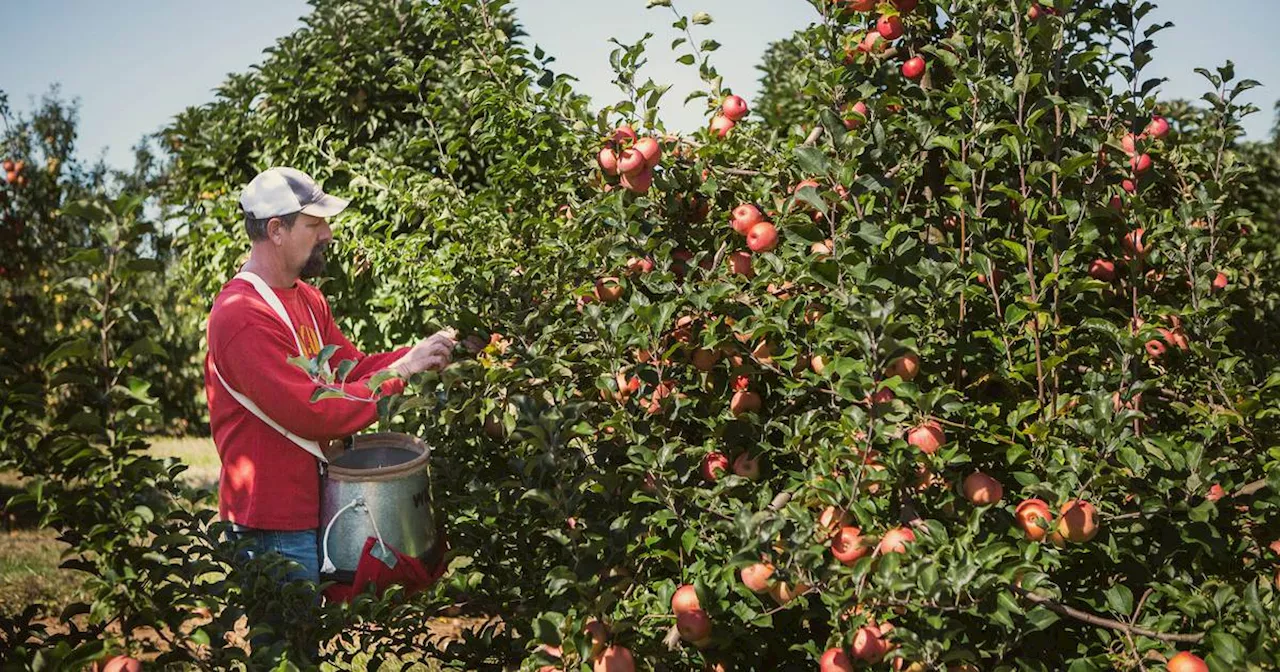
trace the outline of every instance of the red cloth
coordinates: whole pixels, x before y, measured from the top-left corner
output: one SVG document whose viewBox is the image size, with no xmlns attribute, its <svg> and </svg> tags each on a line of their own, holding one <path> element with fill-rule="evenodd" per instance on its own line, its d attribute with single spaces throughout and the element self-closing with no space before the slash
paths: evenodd
<svg viewBox="0 0 1280 672">
<path fill-rule="evenodd" d="M 375 536 L 366 538 L 352 585 L 336 583 L 326 588 L 324 595 L 328 603 L 342 601 L 349 602 L 369 585 L 373 584 L 376 596 L 381 596 L 385 590 L 393 584 L 404 586 L 406 595 L 412 595 L 432 585 L 444 574 L 445 566 L 442 553 L 435 554 L 426 561 L 402 553 L 390 545 L 386 547 L 393 552 L 397 559 L 396 567 L 390 568 L 381 560 L 372 555 L 371 551 L 378 542 Z M 439 546 L 444 548 L 445 542 L 441 539 Z"/>
<path fill-rule="evenodd" d="M 253 400 L 272 420 L 301 437 L 322 442 L 351 435 L 377 421 L 376 403 L 334 399 L 311 403 L 310 399 L 317 385 L 300 369 L 286 360 L 299 354 L 294 337 L 248 281 L 233 279 L 224 285 L 214 303 L 208 320 L 205 383 L 213 437 L 222 465 L 218 488 L 221 519 L 260 529 L 292 531 L 319 528 L 320 482 L 317 459 L 250 413 L 228 394 L 209 365 L 213 361 L 231 388 Z M 329 361 L 334 366 L 348 358 L 359 362 L 347 377 L 345 391 L 354 396 L 369 398 L 368 379 L 407 352 L 408 347 L 389 353 L 364 355 L 348 341 L 335 324 L 327 302 L 319 290 L 299 280 L 293 288 L 274 289 L 292 321 L 309 358 L 320 352 L 318 342 L 340 346 Z M 403 390 L 403 381 L 393 379 L 383 384 L 382 394 L 395 394 Z M 311 312 L 321 332 L 317 340 Z"/>
</svg>

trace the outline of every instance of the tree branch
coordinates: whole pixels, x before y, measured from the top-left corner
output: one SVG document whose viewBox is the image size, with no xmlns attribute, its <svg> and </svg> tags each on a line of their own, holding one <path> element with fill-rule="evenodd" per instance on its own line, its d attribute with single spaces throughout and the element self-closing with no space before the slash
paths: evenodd
<svg viewBox="0 0 1280 672">
<path fill-rule="evenodd" d="M 1130 625 L 1114 620 L 1106 618 L 1063 605 L 1051 599 L 1014 585 L 1010 587 L 1015 593 L 1033 603 L 1047 608 L 1057 614 L 1070 617 L 1083 622 L 1120 631 L 1129 634 L 1134 634 L 1163 641 L 1174 642 L 1196 643 L 1201 641 L 1205 636 L 1204 632 L 1182 634 L 1178 633 L 1169 634 L 1156 632 L 1142 627 Z"/>
</svg>

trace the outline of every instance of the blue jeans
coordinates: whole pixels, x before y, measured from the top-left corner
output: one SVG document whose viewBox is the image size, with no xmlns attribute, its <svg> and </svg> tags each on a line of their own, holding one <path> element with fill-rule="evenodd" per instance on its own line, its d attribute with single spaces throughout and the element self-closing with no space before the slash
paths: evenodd
<svg viewBox="0 0 1280 672">
<path fill-rule="evenodd" d="M 319 541 L 317 529 L 293 531 L 264 530 L 243 528 L 229 532 L 233 541 L 248 539 L 252 542 L 239 558 L 242 563 L 260 555 L 277 554 L 301 566 L 289 569 L 282 578 L 285 583 L 299 580 L 307 581 L 315 591 L 314 604 L 318 605 L 320 601 L 319 585 L 320 579 Z M 250 645 L 255 649 L 266 649 L 292 638 L 299 633 L 290 627 L 284 616 L 272 609 L 261 623 L 272 626 L 275 635 L 261 633 L 250 637 Z M 317 652 L 317 642 L 307 642 L 299 652 L 310 659 L 315 659 Z"/>
<path fill-rule="evenodd" d="M 252 539 L 254 544 L 246 553 L 249 559 L 261 554 L 274 552 L 302 566 L 290 570 L 284 578 L 288 581 L 299 580 L 308 580 L 318 585 L 320 580 L 320 566 L 318 530 L 286 531 L 245 529 L 231 532 L 233 539 Z"/>
</svg>

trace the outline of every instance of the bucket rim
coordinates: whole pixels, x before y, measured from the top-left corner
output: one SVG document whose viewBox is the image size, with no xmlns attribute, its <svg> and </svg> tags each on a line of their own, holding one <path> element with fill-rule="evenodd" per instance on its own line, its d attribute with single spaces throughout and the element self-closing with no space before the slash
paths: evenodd
<svg viewBox="0 0 1280 672">
<path fill-rule="evenodd" d="M 399 464 L 375 468 L 352 468 L 339 466 L 330 462 L 327 468 L 327 478 L 339 481 L 366 481 L 389 480 L 417 471 L 428 463 L 430 456 L 430 449 L 419 437 L 397 432 L 376 432 L 378 433 L 358 434 L 353 437 L 352 451 L 383 447 L 405 449 L 419 453 L 410 460 Z"/>
</svg>

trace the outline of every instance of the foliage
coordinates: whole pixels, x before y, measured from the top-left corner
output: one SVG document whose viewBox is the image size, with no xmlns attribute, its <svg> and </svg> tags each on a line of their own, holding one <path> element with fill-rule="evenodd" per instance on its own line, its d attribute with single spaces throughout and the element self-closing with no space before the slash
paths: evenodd
<svg viewBox="0 0 1280 672">
<path fill-rule="evenodd" d="M 902 16 L 906 35 L 883 53 L 857 50 L 877 16 L 897 13 L 889 1 L 865 14 L 818 2 L 823 21 L 769 52 L 760 110 L 726 134 L 669 135 L 654 110 L 667 87 L 644 78 L 645 42 L 618 45 L 611 58 L 623 99 L 593 114 L 536 49 L 530 54 L 505 3 L 482 0 L 318 2 L 304 29 L 280 42 L 259 69 L 232 78 L 212 104 L 186 111 L 165 134 L 173 150 L 162 201 L 184 223 L 184 281 L 210 297 L 246 250 L 234 201 L 240 185 L 267 165 L 298 165 L 355 202 L 337 226 L 336 265 L 323 287 L 341 323 L 370 351 L 421 336 L 448 322 L 495 335 L 480 357 L 413 380 L 410 393 L 384 408 L 383 426 L 421 436 L 433 447 L 434 501 L 449 525 L 451 572 L 428 593 L 295 613 L 319 638 L 375 636 L 379 655 L 441 651 L 425 624 L 439 614 L 499 615 L 440 656 L 457 669 L 503 664 L 576 670 L 591 657 L 590 620 L 650 668 L 795 669 L 876 634 L 892 645 L 879 669 L 1158 669 L 1177 649 L 1196 651 L 1214 670 L 1269 669 L 1280 663 L 1276 512 L 1280 504 L 1275 321 L 1274 224 L 1266 149 L 1239 144 L 1243 90 L 1230 64 L 1202 73 L 1210 90 L 1202 107 L 1156 102 L 1160 81 L 1142 79 L 1162 26 L 1146 24 L 1150 2 L 1089 0 L 1033 3 L 925 0 Z M 229 556 L 206 519 L 190 519 L 168 476 L 109 471 L 138 464 L 131 434 L 146 402 L 105 388 L 96 425 L 42 424 L 36 403 L 24 405 L 30 440 L 83 452 L 121 492 L 102 508 L 51 520 L 77 536 L 146 504 L 155 519 L 134 525 L 118 550 L 98 556 L 100 623 L 114 614 L 185 633 L 180 608 L 204 603 L 214 620 L 167 655 L 216 667 L 242 654 L 216 644 L 248 605 L 241 588 L 257 571 L 225 573 Z M 661 140 L 664 152 L 651 189 L 637 193 L 595 168 L 596 155 L 623 122 Z M 713 66 L 716 44 L 697 35 L 714 18 L 666 0 L 650 0 L 651 11 L 670 12 L 681 61 L 699 71 L 709 112 L 731 93 Z M 1015 505 L 1032 496 L 1046 501 L 1056 527 L 1061 506 L 1080 499 L 1096 507 L 1099 532 L 1090 540 L 1032 541 L 1017 524 Z M 728 222 L 741 203 L 755 204 L 782 234 L 778 248 L 749 254 L 753 277 L 732 273 L 726 262 L 746 246 Z M 877 549 L 847 565 L 832 558 L 829 522 L 843 518 L 873 541 L 900 527 L 915 533 L 903 554 Z M 679 585 L 693 584 L 712 625 L 709 643 L 681 644 L 670 601 Z M 798 597 L 753 595 L 738 572 L 764 560 Z M 1005 497 L 993 505 L 972 504 L 961 483 L 977 469 L 1001 481 Z M 97 223 L 142 221 L 123 199 L 67 214 Z M 761 477 L 703 472 L 715 455 L 759 458 Z M 909 431 L 931 421 L 946 435 L 936 452 L 908 443 Z M 77 378 L 91 387 L 114 374 L 111 358 Z M 929 65 L 918 82 L 903 77 L 902 62 L 921 54 Z M 1157 110 L 1173 123 L 1165 138 L 1143 133 Z M 1112 281 L 1089 273 L 1095 260 L 1116 264 Z M 918 375 L 894 365 L 906 353 L 919 356 Z M 56 482 L 74 452 L 46 465 Z M 90 533 L 78 551 L 113 546 Z M 741 409 L 744 392 L 760 395 L 759 408 Z M 325 654 L 340 666 L 354 643 Z M 862 100 L 865 119 L 844 111 Z"/>
</svg>

